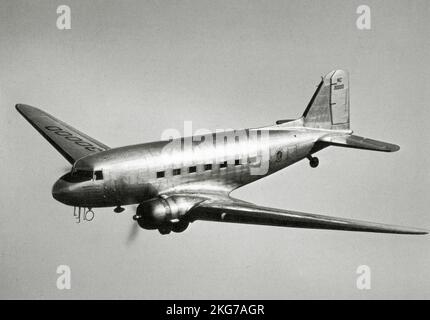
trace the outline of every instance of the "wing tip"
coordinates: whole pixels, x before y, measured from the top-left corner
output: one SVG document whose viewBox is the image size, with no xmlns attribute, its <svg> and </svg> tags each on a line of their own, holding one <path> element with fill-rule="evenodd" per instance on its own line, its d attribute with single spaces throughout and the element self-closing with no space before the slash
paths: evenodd
<svg viewBox="0 0 430 320">
<path fill-rule="evenodd" d="M 400 146 L 395 144 L 391 144 L 387 145 L 387 151 L 390 152 L 396 152 L 400 150 Z"/>
<path fill-rule="evenodd" d="M 430 231 L 425 229 L 418 228 L 414 228 L 400 227 L 402 228 L 396 227 L 398 228 L 397 230 L 393 230 L 392 229 L 393 233 L 409 235 L 425 235 L 429 233 Z"/>
<path fill-rule="evenodd" d="M 26 120 L 30 121 L 29 116 L 34 108 L 25 104 L 17 104 L 16 103 L 15 108 Z"/>
<path fill-rule="evenodd" d="M 29 107 L 28 105 L 20 103 L 17 103 L 15 106 L 15 108 L 19 111 L 21 111 L 27 107 Z"/>
<path fill-rule="evenodd" d="M 426 230 L 415 230 L 417 231 L 413 231 L 409 234 L 420 235 L 426 235 L 430 232 Z"/>
<path fill-rule="evenodd" d="M 22 112 L 23 112 L 26 105 L 22 104 L 17 104 L 16 103 L 15 108 L 18 112 L 22 114 Z"/>
<path fill-rule="evenodd" d="M 37 108 L 33 107 L 29 105 L 19 103 L 15 105 L 15 109 L 22 115 L 25 116 L 25 115 L 33 113 L 37 111 L 41 112 L 41 110 Z"/>
</svg>

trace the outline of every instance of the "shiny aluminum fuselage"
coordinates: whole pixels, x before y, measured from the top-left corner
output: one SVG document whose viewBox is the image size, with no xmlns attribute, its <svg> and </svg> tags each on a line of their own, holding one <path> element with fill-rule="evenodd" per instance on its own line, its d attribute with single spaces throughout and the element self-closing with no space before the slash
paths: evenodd
<svg viewBox="0 0 430 320">
<path fill-rule="evenodd" d="M 93 179 L 76 183 L 69 182 L 62 178 L 57 181 L 53 188 L 53 197 L 68 205 L 83 207 L 107 207 L 134 204 L 162 195 L 177 194 L 188 194 L 204 190 L 205 194 L 227 194 L 237 188 L 267 176 L 294 163 L 323 148 L 314 144 L 327 132 L 302 128 L 288 128 L 264 127 L 243 130 L 241 138 L 237 139 L 232 138 L 220 139 L 214 134 L 196 136 L 115 148 L 79 159 L 73 166 L 73 170 L 103 171 L 103 179 Z M 222 167 L 225 160 L 228 165 Z M 163 171 L 165 176 L 160 176 Z"/>
</svg>

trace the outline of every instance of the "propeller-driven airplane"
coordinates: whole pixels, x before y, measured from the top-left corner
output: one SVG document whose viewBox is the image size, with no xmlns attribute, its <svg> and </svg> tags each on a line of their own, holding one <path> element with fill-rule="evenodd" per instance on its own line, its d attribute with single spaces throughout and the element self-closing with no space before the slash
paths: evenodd
<svg viewBox="0 0 430 320">
<path fill-rule="evenodd" d="M 348 73 L 342 70 L 335 70 L 323 77 L 302 116 L 294 120 L 277 120 L 276 124 L 263 127 L 212 133 L 115 148 L 111 148 L 41 110 L 27 105 L 18 104 L 15 109 L 72 164 L 72 169 L 55 183 L 52 190 L 53 197 L 64 204 L 80 208 L 115 207 L 114 212 L 122 212 L 125 205 L 138 204 L 134 218 L 139 226 L 145 229 L 159 230 L 161 234 L 184 231 L 190 223 L 199 220 L 303 228 L 406 234 L 427 234 L 425 230 L 299 212 L 265 207 L 230 197 L 230 193 L 235 189 L 272 174 L 301 160 L 308 159 L 312 168 L 318 167 L 319 160 L 313 154 L 327 147 L 332 146 L 391 152 L 399 150 L 397 145 L 353 135 L 350 126 L 349 82 Z"/>
</svg>

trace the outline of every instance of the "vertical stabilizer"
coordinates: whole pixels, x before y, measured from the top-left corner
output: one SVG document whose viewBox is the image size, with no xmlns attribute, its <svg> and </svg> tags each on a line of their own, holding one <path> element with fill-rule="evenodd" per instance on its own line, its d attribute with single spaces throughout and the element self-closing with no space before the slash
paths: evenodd
<svg viewBox="0 0 430 320">
<path fill-rule="evenodd" d="M 308 127 L 337 130 L 344 130 L 350 128 L 349 105 L 349 76 L 347 72 L 342 70 L 334 70 L 325 76 L 322 80 L 307 107 L 303 115 L 304 121 L 304 126 Z"/>
</svg>

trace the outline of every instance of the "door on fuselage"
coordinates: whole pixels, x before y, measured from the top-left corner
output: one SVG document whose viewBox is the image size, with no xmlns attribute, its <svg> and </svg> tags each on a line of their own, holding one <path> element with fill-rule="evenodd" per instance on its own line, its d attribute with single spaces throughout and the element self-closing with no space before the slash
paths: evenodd
<svg viewBox="0 0 430 320">
<path fill-rule="evenodd" d="M 104 190 L 104 196 L 107 202 L 112 203 L 116 205 L 120 203 L 120 199 L 119 188 L 117 180 L 115 176 L 112 172 L 108 171 L 103 171 L 104 178 L 104 182 L 103 186 Z"/>
</svg>

